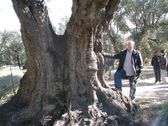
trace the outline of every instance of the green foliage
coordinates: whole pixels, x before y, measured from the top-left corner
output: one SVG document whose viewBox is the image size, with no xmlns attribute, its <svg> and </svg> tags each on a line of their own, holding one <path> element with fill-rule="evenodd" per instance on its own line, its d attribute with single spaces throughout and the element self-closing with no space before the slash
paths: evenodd
<svg viewBox="0 0 168 126">
<path fill-rule="evenodd" d="M 10 31 L 3 31 L 5 32 L 0 32 L 0 46 L 1 44 L 0 51 L 0 55 L 1 53 L 0 60 L 0 65 L 7 65 L 11 64 L 20 66 L 24 64 L 26 60 L 26 57 L 24 48 L 20 34 L 18 32 Z"/>
<path fill-rule="evenodd" d="M 135 48 L 140 49 L 142 52 L 143 57 L 146 61 L 150 61 L 152 55 L 154 50 L 157 50 L 164 49 L 168 51 L 167 45 L 168 39 L 168 35 L 167 37 L 168 31 L 168 17 L 167 19 L 168 11 L 168 1 L 166 0 L 158 1 L 160 0 L 121 0 L 120 4 L 112 22 L 113 22 L 114 27 L 113 25 L 112 31 L 113 33 L 117 33 L 117 36 L 122 36 L 123 39 L 122 33 L 123 34 L 129 34 L 128 38 L 134 40 L 135 42 Z M 119 40 L 115 42 L 119 43 Z M 116 43 L 114 44 L 118 46 Z"/>
</svg>

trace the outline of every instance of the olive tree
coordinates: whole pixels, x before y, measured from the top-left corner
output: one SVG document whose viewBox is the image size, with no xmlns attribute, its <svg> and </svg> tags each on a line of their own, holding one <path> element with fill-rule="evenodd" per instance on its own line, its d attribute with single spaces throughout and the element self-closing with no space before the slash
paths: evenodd
<svg viewBox="0 0 168 126">
<path fill-rule="evenodd" d="M 72 10 L 72 14 L 68 23 L 67 24 L 65 32 L 63 35 L 58 35 L 54 32 L 48 14 L 47 8 L 43 0 L 12 0 L 15 11 L 21 24 L 21 33 L 27 56 L 27 71 L 21 80 L 18 92 L 9 102 L 3 105 L 0 109 L 1 114 L 0 115 L 2 125 L 59 125 L 88 125 L 92 126 L 104 124 L 118 126 L 123 126 L 133 124 L 130 117 L 136 111 L 136 105 L 131 102 L 127 97 L 123 96 L 121 92 L 109 87 L 105 82 L 103 76 L 103 64 L 104 60 L 101 52 L 102 48 L 101 39 L 101 35 L 102 31 L 106 30 L 112 18 L 118 4 L 120 0 L 73 0 Z"/>
</svg>

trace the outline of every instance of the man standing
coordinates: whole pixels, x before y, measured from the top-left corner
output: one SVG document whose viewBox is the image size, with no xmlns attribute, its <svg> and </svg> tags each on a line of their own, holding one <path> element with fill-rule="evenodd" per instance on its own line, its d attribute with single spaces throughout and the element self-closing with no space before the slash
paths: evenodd
<svg viewBox="0 0 168 126">
<path fill-rule="evenodd" d="M 127 41 L 126 44 L 126 49 L 121 51 L 121 52 L 112 56 L 115 59 L 119 59 L 118 69 L 117 70 L 114 75 L 114 79 L 115 87 L 116 89 L 122 91 L 122 78 L 127 77 L 129 81 L 130 87 L 130 91 L 129 96 L 132 101 L 135 97 L 136 87 L 136 80 L 138 76 L 139 76 L 141 72 L 141 68 L 143 67 L 143 61 L 140 52 L 134 49 L 134 44 L 136 44 L 132 41 Z"/>
<path fill-rule="evenodd" d="M 166 56 L 164 52 L 164 50 L 162 50 L 160 51 L 161 55 L 160 58 L 161 56 L 160 60 L 160 64 L 161 74 L 162 83 L 165 84 L 166 84 L 166 73 L 167 75 L 166 71 L 167 73 L 166 68 Z"/>
<path fill-rule="evenodd" d="M 160 55 L 158 51 L 155 51 L 151 61 L 151 64 L 153 67 L 155 78 L 155 84 L 159 83 L 160 85 L 161 81 L 161 76 L 160 63 L 160 58 L 161 60 Z"/>
</svg>

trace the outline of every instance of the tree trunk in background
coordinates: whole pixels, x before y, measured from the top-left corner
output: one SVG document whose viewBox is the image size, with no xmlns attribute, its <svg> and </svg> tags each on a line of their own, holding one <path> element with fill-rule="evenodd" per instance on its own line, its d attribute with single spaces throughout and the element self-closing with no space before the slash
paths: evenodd
<svg viewBox="0 0 168 126">
<path fill-rule="evenodd" d="M 103 64 L 104 60 L 101 54 L 102 47 L 101 46 L 101 32 L 106 29 L 119 2 L 118 0 L 101 0 L 97 1 L 93 0 L 87 0 L 81 1 L 75 0 L 73 1 L 72 14 L 64 35 L 59 36 L 53 31 L 46 7 L 43 1 L 16 0 L 12 0 L 14 8 L 21 24 L 21 29 L 22 37 L 26 51 L 27 57 L 27 71 L 22 79 L 21 79 L 19 91 L 9 102 L 0 108 L 0 112 L 1 124 L 10 126 L 17 125 L 56 125 L 92 125 L 92 126 L 104 124 L 118 126 L 124 126 L 130 124 L 130 116 L 136 109 L 136 105 L 131 103 L 128 99 L 119 92 L 109 88 L 106 84 L 103 77 Z"/>
</svg>

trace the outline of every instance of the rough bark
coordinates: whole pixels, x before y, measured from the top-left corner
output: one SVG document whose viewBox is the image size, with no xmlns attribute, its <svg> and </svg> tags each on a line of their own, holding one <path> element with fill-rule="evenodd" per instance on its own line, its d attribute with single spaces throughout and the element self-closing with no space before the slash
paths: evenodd
<svg viewBox="0 0 168 126">
<path fill-rule="evenodd" d="M 39 1 L 23 0 L 12 0 L 14 8 L 21 24 L 21 29 L 22 37 L 26 51 L 27 57 L 27 71 L 23 78 L 21 79 L 19 91 L 7 104 L 1 106 L 0 111 L 1 124 L 10 126 L 17 125 L 52 125 L 54 124 L 59 126 L 62 125 L 105 125 L 124 126 L 132 123 L 130 116 L 136 112 L 136 105 L 131 102 L 124 96 L 121 93 L 109 88 L 105 82 L 103 76 L 103 65 L 104 61 L 101 52 L 101 34 L 102 30 L 106 30 L 116 8 L 119 2 L 118 0 L 97 0 L 99 1 L 91 0 L 73 0 L 72 13 L 71 17 L 64 35 L 60 36 L 56 35 L 51 26 L 46 6 L 43 0 Z"/>
</svg>

